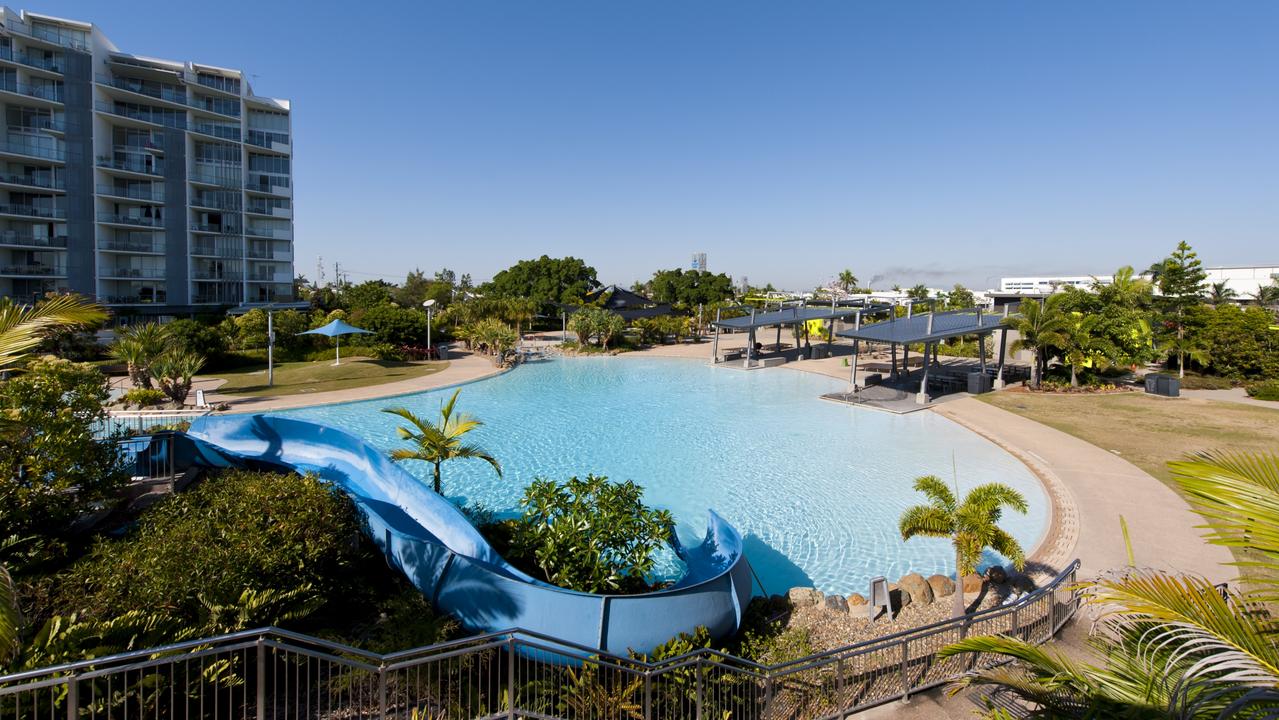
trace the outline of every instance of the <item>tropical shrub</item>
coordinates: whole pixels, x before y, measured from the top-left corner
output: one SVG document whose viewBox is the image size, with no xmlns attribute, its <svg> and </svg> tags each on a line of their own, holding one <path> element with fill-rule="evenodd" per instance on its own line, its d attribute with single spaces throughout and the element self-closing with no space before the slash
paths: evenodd
<svg viewBox="0 0 1279 720">
<path fill-rule="evenodd" d="M 589 344 L 597 341 L 603 348 L 607 349 L 611 341 L 621 335 L 625 328 L 625 322 L 620 315 L 599 307 L 585 306 L 578 309 L 568 320 L 569 329 L 578 335 L 580 344 Z"/>
<path fill-rule="evenodd" d="M 0 429 L 0 537 L 38 535 L 60 536 L 75 519 L 112 497 L 128 478 L 122 457 L 114 441 L 97 441 L 94 429 L 107 417 L 103 406 L 109 396 L 107 379 L 94 367 L 58 359 L 31 360 L 26 371 L 0 384 L 0 409 L 8 421 Z"/>
<path fill-rule="evenodd" d="M 207 478 L 190 491 L 170 497 L 144 513 L 135 528 L 122 539 L 101 538 L 88 554 L 61 576 L 54 610 L 62 614 L 79 613 L 81 617 L 108 618 L 130 607 L 170 615 L 198 632 L 215 632 L 228 628 L 230 608 L 257 607 L 264 613 L 277 613 L 286 605 L 298 610 L 348 591 L 344 580 L 368 559 L 357 542 L 362 520 L 351 500 L 314 476 L 231 471 Z"/>
<path fill-rule="evenodd" d="M 126 365 L 130 380 L 134 387 L 152 389 L 151 364 L 170 346 L 169 337 L 162 326 L 157 323 L 151 322 L 122 328 L 117 333 L 117 338 L 111 349 L 111 357 Z"/>
<path fill-rule="evenodd" d="M 456 459 L 478 459 L 488 463 L 500 477 L 502 473 L 501 465 L 495 458 L 480 446 L 463 440 L 468 433 L 482 426 L 483 422 L 465 413 L 453 413 L 461 390 L 457 389 L 449 400 L 441 405 L 438 422 L 433 422 L 419 417 L 404 407 L 386 408 L 382 411 L 396 416 L 406 421 L 409 425 L 397 427 L 397 435 L 413 447 L 393 450 L 390 457 L 397 461 L 419 461 L 431 464 L 433 471 L 433 489 L 438 494 L 442 493 L 441 476 L 441 467 L 444 462 Z"/>
<path fill-rule="evenodd" d="M 161 404 L 167 397 L 165 393 L 160 390 L 148 388 L 136 387 L 124 393 L 120 400 L 126 405 L 135 405 L 142 407 Z"/>
<path fill-rule="evenodd" d="M 352 322 L 360 327 L 372 331 L 375 335 L 362 337 L 358 342 L 372 342 L 396 345 L 426 343 L 428 320 L 426 313 L 416 308 L 403 308 L 387 303 L 369 308 L 360 313 L 353 314 Z"/>
<path fill-rule="evenodd" d="M 1247 388 L 1247 394 L 1254 399 L 1270 401 L 1279 401 L 1279 380 L 1267 380 L 1251 384 Z"/>
<path fill-rule="evenodd" d="M 171 347 L 152 362 L 150 369 L 151 374 L 159 388 L 176 407 L 183 406 L 190 392 L 194 376 L 203 368 L 205 361 L 204 357 L 184 348 Z"/>
<path fill-rule="evenodd" d="M 562 483 L 546 479 L 537 479 L 526 488 L 521 503 L 523 514 L 515 526 L 513 545 L 516 554 L 532 560 L 542 571 L 549 582 L 567 588 L 587 592 L 635 592 L 649 589 L 645 577 L 655 564 L 654 553 L 668 541 L 673 527 L 673 519 L 668 511 L 651 509 L 642 502 L 643 488 L 631 481 L 613 483 L 603 476 L 588 475 L 585 479 L 573 477 Z"/>
<path fill-rule="evenodd" d="M 230 351 L 231 339 L 224 334 L 219 326 L 185 318 L 172 321 L 164 326 L 164 330 L 173 344 L 205 357 L 212 362 Z"/>
</svg>

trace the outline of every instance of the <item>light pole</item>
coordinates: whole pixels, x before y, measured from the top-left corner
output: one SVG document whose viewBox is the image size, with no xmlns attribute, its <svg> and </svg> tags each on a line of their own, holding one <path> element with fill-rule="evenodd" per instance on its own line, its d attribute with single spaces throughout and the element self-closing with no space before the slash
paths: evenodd
<svg viewBox="0 0 1279 720">
<path fill-rule="evenodd" d="M 275 335 L 273 329 L 273 313 L 271 309 L 267 309 L 268 323 L 268 327 L 267 331 L 268 337 L 268 386 L 273 386 L 273 350 L 275 339 Z"/>
<path fill-rule="evenodd" d="M 432 322 L 433 306 L 438 302 L 434 299 L 427 299 L 422 304 L 426 309 L 428 316 L 428 328 L 427 341 L 428 355 L 432 347 L 431 337 L 432 329 Z"/>
</svg>

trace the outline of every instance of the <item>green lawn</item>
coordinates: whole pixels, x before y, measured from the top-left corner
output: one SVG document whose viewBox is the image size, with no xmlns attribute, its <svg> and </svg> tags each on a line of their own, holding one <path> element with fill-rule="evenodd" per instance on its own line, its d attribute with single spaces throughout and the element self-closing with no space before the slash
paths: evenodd
<svg viewBox="0 0 1279 720">
<path fill-rule="evenodd" d="M 1113 451 L 1164 482 L 1172 480 L 1165 462 L 1182 458 L 1185 454 L 1206 450 L 1225 450 L 1275 453 L 1279 448 L 1279 410 L 1221 401 L 1188 398 L 1162 399 L 1138 393 L 1106 394 L 1043 394 L 1008 391 L 981 395 L 984 401 L 1075 436 L 1099 447 Z"/>
<path fill-rule="evenodd" d="M 227 382 L 216 390 L 220 393 L 239 396 L 278 396 L 314 393 L 363 387 L 411 379 L 435 373 L 447 367 L 448 361 L 399 362 L 353 357 L 343 358 L 341 366 L 335 367 L 328 361 L 279 363 L 275 368 L 273 387 L 267 387 L 267 374 L 265 365 L 217 373 L 214 377 L 224 378 Z"/>
</svg>

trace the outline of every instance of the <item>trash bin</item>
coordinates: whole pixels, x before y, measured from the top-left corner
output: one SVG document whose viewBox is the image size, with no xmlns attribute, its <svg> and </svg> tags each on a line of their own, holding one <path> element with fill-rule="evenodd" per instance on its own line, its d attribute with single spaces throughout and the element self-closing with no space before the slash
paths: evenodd
<svg viewBox="0 0 1279 720">
<path fill-rule="evenodd" d="M 1158 394 L 1158 378 L 1162 376 L 1155 374 L 1148 374 L 1144 376 L 1144 388 L 1146 393 L 1151 394 Z"/>
<path fill-rule="evenodd" d="M 1161 375 L 1158 381 L 1158 394 L 1167 397 L 1179 397 L 1180 379 L 1174 376 L 1168 375 Z"/>
<path fill-rule="evenodd" d="M 971 394 L 980 394 L 990 392 L 992 387 L 992 379 L 990 375 L 982 372 L 972 372 L 967 375 L 967 391 Z"/>
<path fill-rule="evenodd" d="M 437 351 L 439 361 L 440 360 L 448 360 L 449 345 L 445 344 L 439 344 L 435 346 Z"/>
</svg>

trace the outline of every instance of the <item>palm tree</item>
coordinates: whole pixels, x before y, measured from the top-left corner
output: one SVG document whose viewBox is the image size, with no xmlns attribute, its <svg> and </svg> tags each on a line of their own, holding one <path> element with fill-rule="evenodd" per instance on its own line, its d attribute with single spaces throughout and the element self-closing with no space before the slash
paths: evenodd
<svg viewBox="0 0 1279 720">
<path fill-rule="evenodd" d="M 1275 282 L 1270 285 L 1260 287 L 1257 292 L 1252 295 L 1257 305 L 1264 307 L 1269 307 L 1279 305 L 1279 282 Z"/>
<path fill-rule="evenodd" d="M 1013 344 L 1012 348 L 1014 352 L 1025 349 L 1031 351 L 1034 356 L 1031 381 L 1032 386 L 1038 388 L 1047 365 L 1047 350 L 1052 347 L 1060 347 L 1066 344 L 1064 333 L 1066 329 L 1066 319 L 1052 297 L 1042 303 L 1031 300 L 1022 302 L 1018 314 L 1009 317 L 1003 322 L 1018 333 L 1019 337 Z"/>
<path fill-rule="evenodd" d="M 106 309 L 78 295 L 58 295 L 33 305 L 19 305 L 6 298 L 0 300 L 0 370 L 7 369 L 22 362 L 31 350 L 35 349 L 50 332 L 62 329 L 91 326 L 104 322 L 107 318 Z"/>
<path fill-rule="evenodd" d="M 1216 308 L 1235 301 L 1237 297 L 1237 293 L 1229 287 L 1227 282 L 1223 281 L 1214 283 L 1209 286 L 1206 299 L 1209 305 Z"/>
<path fill-rule="evenodd" d="M 421 419 L 404 407 L 386 408 L 383 411 L 400 417 L 410 423 L 409 427 L 401 426 L 397 428 L 399 437 L 410 442 L 414 447 L 410 449 L 396 449 L 391 452 L 391 458 L 398 461 L 415 460 L 431 463 L 433 467 L 433 486 L 436 493 L 441 493 L 441 465 L 446 461 L 457 459 L 474 458 L 488 462 L 501 478 L 502 470 L 498 461 L 479 445 L 463 443 L 463 436 L 482 425 L 481 421 L 463 413 L 454 415 L 454 408 L 461 389 L 455 391 L 449 400 L 441 406 L 439 423 L 434 423 Z"/>
<path fill-rule="evenodd" d="M 167 333 L 159 323 L 150 322 L 131 326 L 119 331 L 117 338 L 111 349 L 112 357 L 126 365 L 130 379 L 134 387 L 152 389 L 151 366 L 165 350 L 169 341 Z"/>
<path fill-rule="evenodd" d="M 1075 320 L 1064 323 L 1061 333 L 1063 341 L 1061 345 L 1066 363 L 1070 366 L 1072 388 L 1078 388 L 1078 368 L 1089 364 L 1098 365 L 1109 362 L 1115 351 L 1108 341 L 1096 332 L 1102 317 L 1095 315 L 1076 315 Z"/>
<path fill-rule="evenodd" d="M 504 303 L 503 314 L 506 320 L 514 325 L 517 338 L 522 338 L 522 326 L 526 323 L 531 323 L 537 314 L 538 304 L 533 298 L 524 297 L 508 298 Z"/>
<path fill-rule="evenodd" d="M 184 348 L 174 347 L 165 351 L 151 362 L 149 371 L 159 385 L 162 392 L 179 408 L 183 406 L 192 386 L 193 379 L 207 361 L 204 356 Z"/>
<path fill-rule="evenodd" d="M 1024 552 L 1017 540 L 997 526 L 1004 509 L 1010 508 L 1026 514 L 1028 506 L 1020 492 L 1000 483 L 988 483 L 972 488 L 959 503 L 955 494 L 937 476 L 925 476 L 915 479 L 914 488 L 930 500 L 929 504 L 909 507 L 899 519 L 899 530 L 904 541 L 916 536 L 948 538 L 953 543 L 956 559 L 956 586 L 954 594 L 954 617 L 964 615 L 963 577 L 975 571 L 986 548 L 992 548 L 1012 561 L 1017 570 L 1024 568 Z"/>
<path fill-rule="evenodd" d="M 1197 338 L 1189 335 L 1170 335 L 1163 343 L 1163 348 L 1169 356 L 1175 355 L 1178 360 L 1178 370 L 1180 379 L 1185 377 L 1185 363 L 1187 356 L 1201 365 L 1209 363 L 1211 359 L 1206 349 L 1202 347 Z"/>
<path fill-rule="evenodd" d="M 850 269 L 845 269 L 839 273 L 838 279 L 838 283 L 841 289 L 846 293 L 850 293 L 858 285 L 858 279 Z"/>
<path fill-rule="evenodd" d="M 1250 549 L 1254 558 L 1239 564 L 1246 572 L 1239 589 L 1222 590 L 1204 578 L 1128 568 L 1082 586 L 1082 602 L 1100 611 L 1091 645 L 1098 662 L 1087 662 L 1016 639 L 1004 637 L 973 637 L 942 649 L 939 659 L 970 652 L 1002 655 L 1015 661 L 1012 665 L 976 673 L 955 684 L 953 692 L 971 685 L 993 685 L 1039 708 L 1036 717 L 1072 718 L 1261 717 L 1279 706 L 1279 626 L 1264 606 L 1279 598 L 1279 455 L 1208 454 L 1169 464 L 1174 479 L 1208 522 L 1210 543 Z"/>
</svg>

